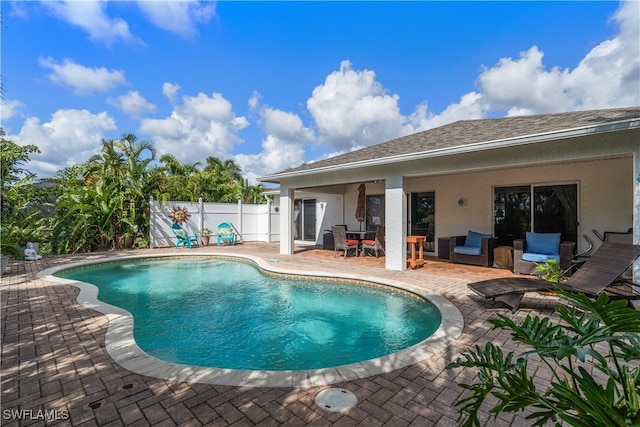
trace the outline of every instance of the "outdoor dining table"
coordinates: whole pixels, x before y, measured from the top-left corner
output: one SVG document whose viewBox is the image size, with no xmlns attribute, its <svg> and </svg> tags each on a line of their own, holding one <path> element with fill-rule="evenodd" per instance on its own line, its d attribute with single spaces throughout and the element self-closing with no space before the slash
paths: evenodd
<svg viewBox="0 0 640 427">
<path fill-rule="evenodd" d="M 423 256 L 423 245 L 426 240 L 426 236 L 412 235 L 408 235 L 406 239 L 407 243 L 411 243 L 411 257 L 408 261 L 411 268 L 415 269 L 424 265 L 425 263 Z M 418 256 L 416 259 L 416 246 L 420 247 L 419 248 L 418 252 Z"/>
</svg>

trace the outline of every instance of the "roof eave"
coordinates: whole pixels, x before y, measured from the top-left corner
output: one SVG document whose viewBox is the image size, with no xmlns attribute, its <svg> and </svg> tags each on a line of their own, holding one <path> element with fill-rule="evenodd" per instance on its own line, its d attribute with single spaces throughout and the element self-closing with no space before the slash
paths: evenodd
<svg viewBox="0 0 640 427">
<path fill-rule="evenodd" d="M 346 163 L 338 165 L 331 165 L 299 171 L 282 172 L 257 178 L 259 182 L 279 183 L 283 179 L 305 176 L 326 172 L 335 172 L 357 168 L 385 165 L 411 160 L 417 160 L 447 156 L 500 148 L 519 146 L 550 141 L 556 139 L 564 139 L 596 134 L 625 130 L 640 126 L 640 118 L 629 119 L 581 127 L 495 140 L 478 142 L 455 147 L 451 147 L 379 158 Z"/>
</svg>

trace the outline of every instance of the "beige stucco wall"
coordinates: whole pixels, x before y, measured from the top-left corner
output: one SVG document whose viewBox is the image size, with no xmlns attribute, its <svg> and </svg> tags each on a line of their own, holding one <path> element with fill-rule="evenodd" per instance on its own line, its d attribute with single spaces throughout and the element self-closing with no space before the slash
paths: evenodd
<svg viewBox="0 0 640 427">
<path fill-rule="evenodd" d="M 436 203 L 436 237 L 466 234 L 469 229 L 489 233 L 493 233 L 493 189 L 497 186 L 563 184 L 574 183 L 578 184 L 579 202 L 579 235 L 587 234 L 597 246 L 599 241 L 592 231 L 594 229 L 601 233 L 608 231 L 624 232 L 633 226 L 633 157 L 626 157 L 539 166 L 508 168 L 409 178 L 405 178 L 405 193 L 435 191 Z M 338 194 L 328 194 L 323 191 L 304 191 L 296 194 L 296 198 L 315 198 L 317 202 L 317 244 L 321 246 L 323 231 L 336 223 L 346 223 L 350 229 L 359 229 L 359 222 L 354 218 L 360 181 L 335 187 Z M 385 180 L 377 180 L 377 182 L 366 181 L 366 194 L 371 195 L 385 195 Z M 387 200 L 387 226 L 391 220 L 388 211 L 400 213 L 401 206 L 389 206 Z M 586 249 L 587 243 L 583 238 L 578 243 L 578 251 Z M 459 199 L 464 199 L 464 204 L 460 207 Z"/>
<path fill-rule="evenodd" d="M 619 231 L 623 232 L 632 227 L 633 195 L 633 185 L 632 178 L 633 161 L 631 157 L 576 163 L 474 172 L 416 178 L 408 179 L 405 187 L 407 192 L 436 191 L 436 236 L 463 235 L 470 229 L 481 232 L 492 233 L 493 215 L 493 187 L 498 186 L 507 186 L 523 184 L 544 184 L 577 183 L 579 195 L 579 235 L 587 234 L 595 243 L 599 242 L 591 231 Z M 581 249 L 587 244 L 582 238 L 577 249 Z M 462 198 L 466 203 L 461 207 L 457 201 Z"/>
</svg>

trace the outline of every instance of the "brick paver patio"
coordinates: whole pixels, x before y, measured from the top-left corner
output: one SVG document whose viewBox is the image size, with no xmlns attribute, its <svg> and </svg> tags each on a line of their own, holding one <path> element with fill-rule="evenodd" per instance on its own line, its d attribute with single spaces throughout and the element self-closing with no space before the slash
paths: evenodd
<svg viewBox="0 0 640 427">
<path fill-rule="evenodd" d="M 117 365 L 105 351 L 106 316 L 77 304 L 78 288 L 47 282 L 36 278 L 37 272 L 57 265 L 84 260 L 170 251 L 175 254 L 189 249 L 160 249 L 46 257 L 39 261 L 11 263 L 0 284 L 2 317 L 1 384 L 2 426 L 50 425 L 75 426 L 330 426 L 455 426 L 458 412 L 452 404 L 463 390 L 456 383 L 463 378 L 469 379 L 470 372 L 445 370 L 446 365 L 475 344 L 483 345 L 490 340 L 508 351 L 516 348 L 508 333 L 492 331 L 486 320 L 497 312 L 520 318 L 532 312 L 552 315 L 555 298 L 528 293 L 517 315 L 513 315 L 501 304 L 481 300 L 466 288 L 468 282 L 512 273 L 503 270 L 457 265 L 431 260 L 422 269 L 399 272 L 384 270 L 384 258 L 334 258 L 332 252 L 311 248 L 299 248 L 295 255 L 279 255 L 277 244 L 246 244 L 233 247 L 209 247 L 192 250 L 204 253 L 221 250 L 230 253 L 241 253 L 278 261 L 280 267 L 297 270 L 340 271 L 398 280 L 427 288 L 449 299 L 462 312 L 465 323 L 462 335 L 455 343 L 430 359 L 388 373 L 330 386 L 303 388 L 233 387 L 168 381 L 136 374 Z M 358 405 L 344 413 L 329 412 L 317 406 L 313 401 L 318 392 L 329 387 L 342 387 L 357 395 Z M 486 412 L 482 417 L 486 426 L 530 426 L 523 413 L 494 419 Z M 537 380 L 547 383 L 550 377 L 543 367 L 534 365 Z"/>
</svg>

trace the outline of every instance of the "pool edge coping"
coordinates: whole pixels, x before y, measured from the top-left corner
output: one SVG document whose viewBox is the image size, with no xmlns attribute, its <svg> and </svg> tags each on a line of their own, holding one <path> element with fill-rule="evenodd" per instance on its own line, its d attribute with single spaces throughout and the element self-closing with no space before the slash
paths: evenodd
<svg viewBox="0 0 640 427">
<path fill-rule="evenodd" d="M 150 254 L 91 260 L 51 267 L 38 273 L 37 278 L 51 282 L 75 286 L 80 290 L 76 299 L 81 305 L 104 314 L 109 320 L 105 337 L 105 348 L 114 361 L 124 368 L 138 374 L 167 380 L 231 386 L 276 387 L 314 387 L 336 384 L 382 374 L 427 360 L 453 343 L 462 334 L 464 319 L 457 307 L 447 299 L 426 289 L 401 281 L 358 274 L 308 271 L 280 268 L 262 258 L 252 255 L 211 252 L 212 253 Z M 53 276 L 57 272 L 71 268 L 116 261 L 150 258 L 185 257 L 190 256 L 244 259 L 253 262 L 262 270 L 277 274 L 362 281 L 404 290 L 418 295 L 430 302 L 440 311 L 442 319 L 440 326 L 430 337 L 414 345 L 394 353 L 370 360 L 328 368 L 280 371 L 227 369 L 185 365 L 163 361 L 148 354 L 136 344 L 133 334 L 133 316 L 126 310 L 97 300 L 98 288 L 92 284 Z"/>
</svg>

